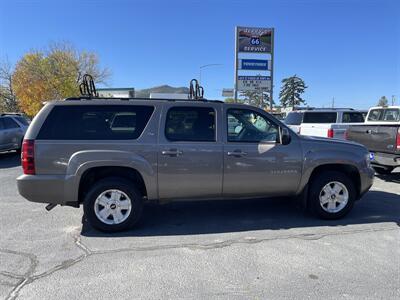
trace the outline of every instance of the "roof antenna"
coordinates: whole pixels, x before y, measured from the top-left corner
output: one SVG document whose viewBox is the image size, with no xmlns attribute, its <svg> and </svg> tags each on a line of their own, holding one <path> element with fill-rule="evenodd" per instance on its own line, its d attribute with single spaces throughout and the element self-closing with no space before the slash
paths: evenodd
<svg viewBox="0 0 400 300">
<path fill-rule="evenodd" d="M 88 98 L 94 97 L 98 97 L 98 96 L 93 78 L 90 74 L 85 74 L 82 79 L 82 81 L 79 85 L 80 92 L 83 97 L 90 97 Z"/>
<path fill-rule="evenodd" d="M 199 85 L 198 81 L 195 79 L 190 80 L 189 91 L 188 99 L 195 100 L 202 100 L 204 96 L 204 89 L 203 87 Z"/>
</svg>

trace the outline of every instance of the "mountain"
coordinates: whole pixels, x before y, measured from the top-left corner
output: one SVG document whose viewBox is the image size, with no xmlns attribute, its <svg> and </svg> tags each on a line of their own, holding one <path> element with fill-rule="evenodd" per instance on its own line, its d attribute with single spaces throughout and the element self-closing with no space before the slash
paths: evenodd
<svg viewBox="0 0 400 300">
<path fill-rule="evenodd" d="M 163 85 L 161 86 L 153 87 L 148 89 L 136 90 L 135 93 L 135 97 L 140 98 L 146 98 L 150 96 L 150 93 L 169 93 L 188 94 L 190 90 L 186 87 L 172 87 L 168 85 Z"/>
</svg>

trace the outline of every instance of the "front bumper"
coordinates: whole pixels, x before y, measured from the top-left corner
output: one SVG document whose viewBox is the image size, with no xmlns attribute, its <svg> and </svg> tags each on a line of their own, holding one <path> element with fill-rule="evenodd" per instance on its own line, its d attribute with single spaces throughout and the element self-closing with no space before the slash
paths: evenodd
<svg viewBox="0 0 400 300">
<path fill-rule="evenodd" d="M 372 185 L 373 185 L 375 172 L 373 168 L 372 167 L 368 167 L 362 172 L 360 172 L 360 193 L 359 198 L 360 198 L 367 192 L 368 192 Z"/>
</svg>

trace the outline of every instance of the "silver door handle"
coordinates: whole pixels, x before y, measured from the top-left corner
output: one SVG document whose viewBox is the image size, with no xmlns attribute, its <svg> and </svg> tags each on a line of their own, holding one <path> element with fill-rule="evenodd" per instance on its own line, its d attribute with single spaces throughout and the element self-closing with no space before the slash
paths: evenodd
<svg viewBox="0 0 400 300">
<path fill-rule="evenodd" d="M 183 154 L 183 151 L 182 151 L 175 149 L 172 149 L 168 150 L 164 150 L 160 153 L 163 155 L 174 156 L 179 156 Z"/>
<path fill-rule="evenodd" d="M 228 151 L 227 154 L 229 156 L 239 157 L 247 155 L 247 152 L 239 151 Z"/>
</svg>

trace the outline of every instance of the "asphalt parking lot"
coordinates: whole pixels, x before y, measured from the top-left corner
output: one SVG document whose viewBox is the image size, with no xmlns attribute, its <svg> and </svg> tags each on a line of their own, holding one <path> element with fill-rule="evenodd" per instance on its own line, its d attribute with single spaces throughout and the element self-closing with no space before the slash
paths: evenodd
<svg viewBox="0 0 400 300">
<path fill-rule="evenodd" d="M 177 203 L 160 206 L 152 205 L 146 207 L 144 217 L 136 229 L 116 235 L 103 234 L 92 229 L 84 220 L 81 209 L 58 207 L 48 213 L 42 204 L 30 203 L 18 195 L 15 179 L 21 172 L 18 154 L 9 153 L 0 155 L 0 299 L 76 299 L 80 298 L 103 299 L 162 298 L 277 299 L 281 298 L 346 299 L 400 299 L 400 170 L 389 176 L 377 176 L 372 189 L 345 219 L 338 221 L 320 221 L 304 214 L 288 199 L 279 199 L 190 203 Z"/>
</svg>

